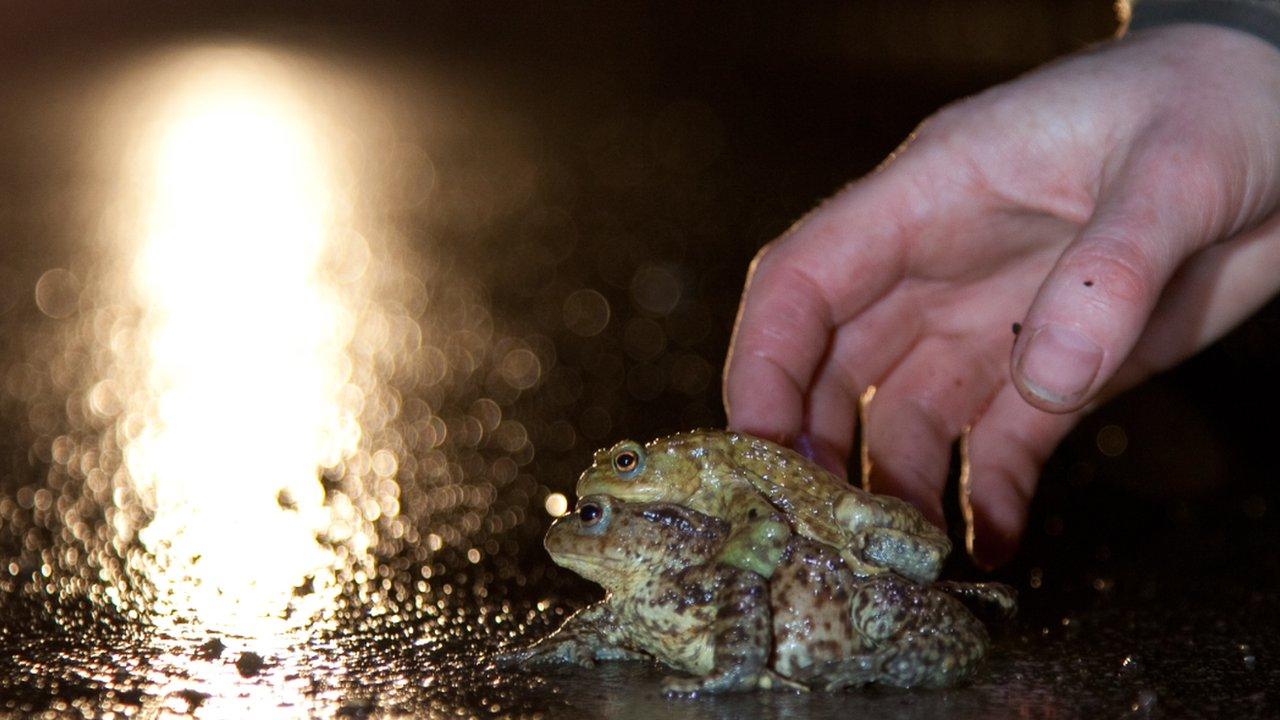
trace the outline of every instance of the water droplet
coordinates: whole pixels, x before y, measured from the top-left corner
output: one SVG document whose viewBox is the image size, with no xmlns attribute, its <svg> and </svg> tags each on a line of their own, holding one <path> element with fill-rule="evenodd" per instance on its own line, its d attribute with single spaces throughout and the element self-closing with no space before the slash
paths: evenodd
<svg viewBox="0 0 1280 720">
<path fill-rule="evenodd" d="M 1131 711 L 1136 714 L 1145 715 L 1150 714 L 1154 709 L 1158 700 L 1158 696 L 1156 692 L 1148 689 L 1144 689 L 1139 692 L 1131 705 Z"/>
</svg>

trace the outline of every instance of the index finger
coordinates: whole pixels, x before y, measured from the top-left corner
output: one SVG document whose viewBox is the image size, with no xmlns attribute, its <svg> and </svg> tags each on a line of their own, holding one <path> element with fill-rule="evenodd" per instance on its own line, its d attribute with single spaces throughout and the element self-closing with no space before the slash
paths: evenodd
<svg viewBox="0 0 1280 720">
<path fill-rule="evenodd" d="M 789 444 L 803 431 L 806 396 L 835 331 L 887 293 L 905 274 L 909 239 L 924 220 L 924 204 L 899 163 L 893 163 L 841 191 L 760 252 L 752 262 L 729 349 L 724 378 L 724 395 L 730 427 Z"/>
</svg>

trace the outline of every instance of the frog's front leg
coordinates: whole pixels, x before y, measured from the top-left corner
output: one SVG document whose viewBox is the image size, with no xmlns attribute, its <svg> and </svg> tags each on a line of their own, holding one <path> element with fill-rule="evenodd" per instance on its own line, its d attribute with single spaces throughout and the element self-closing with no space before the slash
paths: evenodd
<svg viewBox="0 0 1280 720">
<path fill-rule="evenodd" d="M 735 528 L 718 553 L 716 560 L 733 568 L 756 574 L 765 580 L 770 578 L 780 562 L 790 540 L 792 533 L 788 523 L 771 513 L 759 515 Z"/>
<path fill-rule="evenodd" d="M 721 693 L 777 688 L 806 689 L 767 669 L 772 647 L 772 617 L 767 583 L 760 575 L 719 565 L 707 565 L 694 571 L 713 574 L 711 585 L 716 588 L 716 616 L 712 626 L 713 664 L 710 673 L 700 678 L 667 678 L 662 685 L 667 696 L 690 696 L 703 693 Z"/>
<path fill-rule="evenodd" d="M 521 649 L 499 653 L 493 660 L 498 667 L 565 665 L 593 666 L 596 661 L 638 659 L 648 658 L 645 654 L 628 649 L 621 644 L 622 635 L 618 630 L 616 620 L 607 600 L 582 610 L 568 618 L 559 629 L 547 637 Z"/>
<path fill-rule="evenodd" d="M 936 535 L 922 535 L 891 528 L 871 528 L 864 532 L 862 555 L 869 563 L 890 569 L 907 578 L 919 583 L 926 584 L 936 580 L 951 549 L 950 541 L 940 533 Z"/>
</svg>

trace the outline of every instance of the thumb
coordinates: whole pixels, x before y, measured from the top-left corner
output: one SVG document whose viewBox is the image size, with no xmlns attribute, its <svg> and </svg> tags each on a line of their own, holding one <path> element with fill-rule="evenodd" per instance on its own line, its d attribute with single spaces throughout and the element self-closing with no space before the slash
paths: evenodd
<svg viewBox="0 0 1280 720">
<path fill-rule="evenodd" d="M 1059 258 L 1034 299 L 1012 352 L 1013 381 L 1026 402 L 1043 410 L 1060 413 L 1082 408 L 1111 379 L 1139 339 L 1166 284 L 1186 257 L 1210 239 L 1209 216 L 1217 198 L 1195 197 L 1185 188 L 1188 173 L 1183 165 L 1182 184 L 1177 176 L 1180 163 L 1169 157 L 1136 164 L 1119 181 L 1109 184 L 1086 225 Z M 1200 166 L 1199 173 L 1213 172 L 1208 167 Z"/>
</svg>

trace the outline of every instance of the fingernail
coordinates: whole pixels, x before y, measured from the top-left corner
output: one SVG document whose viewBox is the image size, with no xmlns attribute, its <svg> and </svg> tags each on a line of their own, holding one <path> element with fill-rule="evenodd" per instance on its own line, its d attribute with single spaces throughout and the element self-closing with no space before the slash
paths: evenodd
<svg viewBox="0 0 1280 720">
<path fill-rule="evenodd" d="M 1089 389 L 1100 368 L 1103 353 L 1100 347 L 1076 329 L 1058 324 L 1048 324 L 1038 328 L 1030 338 L 1017 363 L 1017 369 L 1026 390 L 1040 399 L 1053 404 L 1067 404 L 1079 400 Z"/>
</svg>

